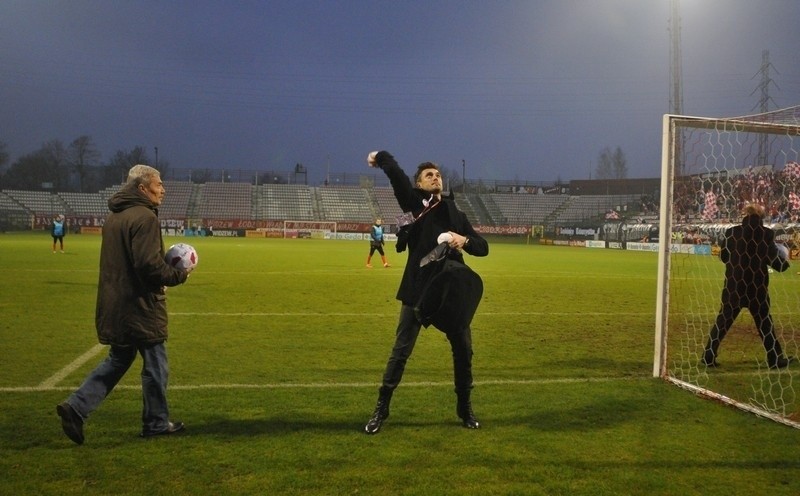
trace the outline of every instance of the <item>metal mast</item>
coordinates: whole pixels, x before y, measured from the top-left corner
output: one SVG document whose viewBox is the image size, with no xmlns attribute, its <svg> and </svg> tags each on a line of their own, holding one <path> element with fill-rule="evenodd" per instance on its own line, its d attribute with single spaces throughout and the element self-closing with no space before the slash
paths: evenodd
<svg viewBox="0 0 800 496">
<path fill-rule="evenodd" d="M 769 86 L 771 82 L 780 89 L 775 81 L 770 78 L 770 67 L 774 68 L 769 59 L 769 50 L 763 50 L 761 67 L 754 77 L 761 73 L 761 80 L 758 86 L 751 94 L 751 96 L 759 90 L 761 94 L 759 101 L 752 109 L 758 108 L 759 112 L 763 114 L 769 112 L 769 102 L 772 101 L 776 108 L 778 106 L 769 94 Z M 758 157 L 759 163 L 756 165 L 767 165 L 769 151 L 769 147 L 766 134 L 762 134 L 759 139 L 759 144 Z"/>
<path fill-rule="evenodd" d="M 670 107 L 669 112 L 674 115 L 683 115 L 682 70 L 681 41 L 681 34 L 679 6 L 679 0 L 670 0 L 671 14 L 669 25 L 670 37 L 670 96 L 669 101 Z M 675 153 L 674 158 L 676 165 L 674 172 L 675 177 L 682 176 L 684 172 L 684 162 L 682 154 L 683 148 L 683 133 L 681 132 L 676 137 L 677 141 L 674 149 Z"/>
<path fill-rule="evenodd" d="M 669 25 L 670 37 L 670 73 L 671 79 L 670 102 L 670 113 L 677 115 L 683 115 L 682 74 L 681 35 L 679 7 L 679 0 L 670 0 L 671 12 L 671 16 Z"/>
</svg>

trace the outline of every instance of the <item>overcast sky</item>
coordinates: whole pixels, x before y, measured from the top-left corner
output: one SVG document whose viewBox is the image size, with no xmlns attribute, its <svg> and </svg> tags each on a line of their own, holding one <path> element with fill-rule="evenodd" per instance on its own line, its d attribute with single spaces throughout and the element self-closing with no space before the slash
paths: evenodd
<svg viewBox="0 0 800 496">
<path fill-rule="evenodd" d="M 366 154 L 373 149 L 389 149 L 408 172 L 428 159 L 461 172 L 464 159 L 467 178 L 545 180 L 588 179 L 603 148 L 621 148 L 627 157 L 630 177 L 658 177 L 660 168 L 661 116 L 669 111 L 670 0 L 606 0 L 442 1 L 430 0 L 88 1 L 1 0 L 0 13 L 0 142 L 5 142 L 12 162 L 55 138 L 67 144 L 82 134 L 92 138 L 105 162 L 118 150 L 141 146 L 176 168 L 218 168 L 289 171 L 297 162 L 308 167 L 310 184 L 320 183 L 327 173 L 366 171 Z M 770 109 L 800 105 L 800 0 L 681 0 L 684 114 L 737 117 L 759 111 L 762 52 L 768 50 L 771 63 Z"/>
</svg>

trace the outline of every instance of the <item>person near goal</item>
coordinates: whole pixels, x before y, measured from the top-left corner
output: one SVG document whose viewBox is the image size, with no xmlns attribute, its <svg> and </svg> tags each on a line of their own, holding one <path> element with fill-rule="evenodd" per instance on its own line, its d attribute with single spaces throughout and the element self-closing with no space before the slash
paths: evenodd
<svg viewBox="0 0 800 496">
<path fill-rule="evenodd" d="M 745 207 L 741 224 L 727 229 L 719 253 L 720 260 L 725 263 L 725 283 L 722 291 L 721 308 L 711 329 L 701 362 L 705 366 L 716 367 L 720 344 L 742 309 L 747 308 L 751 314 L 759 331 L 766 354 L 768 368 L 784 368 L 795 359 L 784 356 L 781 345 L 774 332 L 773 320 L 770 312 L 769 281 L 769 267 L 778 272 L 785 272 L 789 267 L 788 258 L 780 257 L 774 239 L 774 231 L 763 225 L 764 208 L 756 204 L 750 204 Z"/>
<path fill-rule="evenodd" d="M 103 226 L 100 253 L 99 278 L 95 319 L 98 342 L 109 346 L 108 356 L 85 379 L 81 386 L 55 408 L 65 433 L 76 445 L 84 442 L 83 423 L 110 393 L 132 365 L 138 353 L 144 358 L 141 376 L 143 401 L 141 437 L 148 437 L 175 433 L 184 429 L 184 423 L 170 421 L 166 394 L 169 370 L 165 344 L 167 337 L 167 313 L 165 287 L 185 283 L 191 269 L 176 268 L 166 263 L 157 208 L 162 203 L 165 193 L 159 170 L 145 165 L 135 165 L 130 169 L 126 184 L 108 200 L 110 212 Z"/>
<path fill-rule="evenodd" d="M 487 241 L 475 231 L 465 215 L 456 208 L 454 201 L 442 198 L 442 178 L 438 166 L 430 161 L 418 165 L 413 184 L 393 156 L 385 150 L 368 154 L 368 166 L 382 169 L 389 179 L 395 196 L 404 214 L 405 221 L 401 222 L 396 248 L 398 252 L 408 249 L 408 258 L 396 297 L 402 303 L 393 348 L 384 372 L 375 409 L 364 429 L 366 434 L 376 434 L 389 416 L 389 406 L 394 391 L 400 383 L 407 361 L 413 350 L 422 325 L 415 307 L 425 285 L 425 276 L 421 275 L 420 264 L 423 258 L 439 245 L 438 236 L 449 233 L 449 248 L 458 262 L 463 263 L 462 251 L 475 256 L 487 256 L 489 249 Z M 472 340 L 469 322 L 455 329 L 438 327 L 445 333 L 451 346 L 457 402 L 456 411 L 465 428 L 476 429 L 481 425 L 471 409 L 471 391 L 473 386 L 472 367 Z"/>
</svg>

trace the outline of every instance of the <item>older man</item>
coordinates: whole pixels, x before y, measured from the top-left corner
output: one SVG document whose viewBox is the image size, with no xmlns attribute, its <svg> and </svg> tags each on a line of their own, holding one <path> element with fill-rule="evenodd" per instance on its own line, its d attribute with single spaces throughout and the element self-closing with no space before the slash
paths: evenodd
<svg viewBox="0 0 800 496">
<path fill-rule="evenodd" d="M 114 388 L 131 366 L 138 352 L 143 358 L 142 381 L 143 403 L 141 437 L 176 433 L 184 429 L 184 423 L 170 421 L 166 395 L 168 376 L 168 364 L 165 345 L 168 335 L 165 287 L 179 285 L 186 281 L 190 271 L 173 267 L 166 263 L 157 209 L 164 199 L 165 192 L 159 171 L 147 165 L 136 165 L 130 169 L 126 183 L 108 202 L 110 212 L 103 226 L 96 311 L 96 329 L 99 342 L 110 346 L 108 357 L 89 374 L 81 386 L 56 408 L 66 435 L 78 445 L 84 442 L 83 423 Z"/>
</svg>

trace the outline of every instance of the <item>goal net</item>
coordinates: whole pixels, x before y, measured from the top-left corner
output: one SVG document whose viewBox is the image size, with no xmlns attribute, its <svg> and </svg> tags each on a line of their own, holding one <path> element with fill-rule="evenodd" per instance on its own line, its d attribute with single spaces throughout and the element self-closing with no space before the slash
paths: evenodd
<svg viewBox="0 0 800 496">
<path fill-rule="evenodd" d="M 794 427 L 800 427 L 800 400 L 797 394 L 800 377 L 800 360 L 777 367 L 768 360 L 770 339 L 763 340 L 755 321 L 745 305 L 721 342 L 715 356 L 718 366 L 709 366 L 704 352 L 721 306 L 726 267 L 719 256 L 726 230 L 742 223 L 744 206 L 754 203 L 765 207 L 764 225 L 774 230 L 776 242 L 790 249 L 792 266 L 784 272 L 769 271 L 768 290 L 774 333 L 785 357 L 797 357 L 800 334 L 800 194 L 800 110 L 799 106 L 764 114 L 733 118 L 708 118 L 668 115 L 663 118 L 662 173 L 660 208 L 660 233 L 654 375 L 694 392 Z"/>
</svg>

